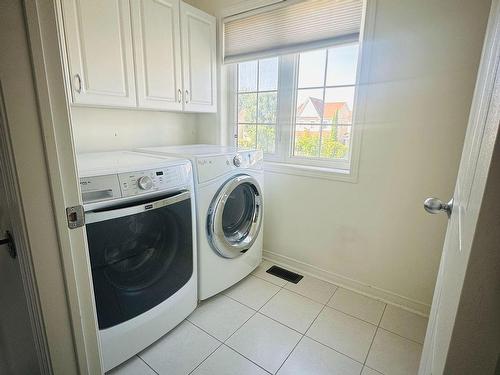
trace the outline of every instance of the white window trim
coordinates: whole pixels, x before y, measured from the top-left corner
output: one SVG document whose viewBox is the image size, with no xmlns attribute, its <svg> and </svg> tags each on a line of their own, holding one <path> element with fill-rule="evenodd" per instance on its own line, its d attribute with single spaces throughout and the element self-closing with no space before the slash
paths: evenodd
<svg viewBox="0 0 500 375">
<path fill-rule="evenodd" d="M 376 0 L 364 0 L 362 22 L 360 32 L 358 62 L 355 86 L 354 108 L 349 151 L 349 161 L 317 159 L 293 156 L 293 142 L 291 121 L 295 115 L 295 108 L 287 108 L 287 103 L 293 105 L 295 98 L 288 98 L 280 103 L 280 99 L 287 95 L 296 95 L 296 77 L 298 64 L 296 56 L 281 56 L 279 60 L 293 59 L 293 62 L 287 61 L 283 68 L 280 60 L 278 89 L 278 108 L 276 134 L 276 154 L 265 154 L 264 170 L 267 172 L 294 175 L 340 181 L 344 182 L 357 183 L 358 177 L 363 128 L 365 123 L 366 101 L 367 82 L 371 57 L 371 48 L 373 37 L 376 8 Z M 227 126 L 229 143 L 234 146 L 238 143 L 235 135 L 237 131 L 237 89 L 236 64 L 226 66 L 227 78 L 228 100 Z M 292 66 L 294 71 L 289 71 Z"/>
</svg>

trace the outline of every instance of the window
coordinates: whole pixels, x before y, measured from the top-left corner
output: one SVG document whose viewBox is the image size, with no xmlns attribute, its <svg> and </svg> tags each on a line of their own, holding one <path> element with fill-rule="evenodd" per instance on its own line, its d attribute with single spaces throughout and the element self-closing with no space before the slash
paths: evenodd
<svg viewBox="0 0 500 375">
<path fill-rule="evenodd" d="M 298 59 L 298 77 L 296 84 L 295 118 L 293 122 L 294 145 L 293 150 L 293 156 L 324 159 L 347 159 L 349 154 L 356 76 L 358 52 L 358 43 L 309 52 L 300 53 Z"/>
<path fill-rule="evenodd" d="M 262 148 L 266 160 L 296 166 L 326 168 L 340 170 L 344 173 L 350 171 L 351 151 L 353 140 L 353 122 L 357 81 L 359 42 L 351 41 L 326 48 L 284 56 L 233 64 L 232 73 L 236 82 L 236 94 L 235 135 L 239 148 Z"/>
<path fill-rule="evenodd" d="M 238 146 L 242 148 L 258 148 L 263 150 L 267 154 L 274 154 L 276 149 L 277 108 L 278 104 L 278 57 L 269 59 L 246 62 L 238 64 L 237 69 L 237 134 Z"/>
</svg>

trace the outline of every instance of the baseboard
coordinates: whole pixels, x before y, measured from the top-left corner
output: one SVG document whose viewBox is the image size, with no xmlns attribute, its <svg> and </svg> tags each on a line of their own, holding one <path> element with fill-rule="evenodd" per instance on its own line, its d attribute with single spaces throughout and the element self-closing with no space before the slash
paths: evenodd
<svg viewBox="0 0 500 375">
<path fill-rule="evenodd" d="M 276 253 L 271 251 L 263 250 L 263 258 L 277 264 L 291 269 L 323 280 L 367 296 L 404 309 L 425 317 L 429 317 L 430 305 L 377 287 L 371 286 L 361 282 L 320 268 Z"/>
</svg>

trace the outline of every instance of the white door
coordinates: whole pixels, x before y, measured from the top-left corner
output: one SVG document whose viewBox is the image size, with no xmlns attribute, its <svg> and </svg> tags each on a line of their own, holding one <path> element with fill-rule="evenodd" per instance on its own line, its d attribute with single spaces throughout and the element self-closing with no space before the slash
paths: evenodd
<svg viewBox="0 0 500 375">
<path fill-rule="evenodd" d="M 199 112 L 216 112 L 217 108 L 216 97 L 216 21 L 215 17 L 209 15 L 181 1 L 181 30 L 184 84 L 184 108 L 186 111 Z"/>
<path fill-rule="evenodd" d="M 136 106 L 136 100 L 129 0 L 124 0 L 62 0 L 65 33 L 68 56 L 72 97 L 73 103 L 80 104 L 110 106 Z"/>
<path fill-rule="evenodd" d="M 179 0 L 132 0 L 131 6 L 137 85 L 138 103 L 141 108 L 148 108 L 181 111 L 183 107 L 182 98 L 182 83 L 181 60 Z"/>
<path fill-rule="evenodd" d="M 457 343 L 462 317 L 457 315 L 464 303 L 470 303 L 471 295 L 467 293 L 472 274 L 478 272 L 473 263 L 475 254 L 471 252 L 477 225 L 485 188 L 491 181 L 487 180 L 493 153 L 500 151 L 494 149 L 500 118 L 500 73 L 499 69 L 500 53 L 500 9 L 498 1 L 493 1 L 491 14 L 467 130 L 446 236 L 432 304 L 431 312 L 419 371 L 420 375 L 489 373 L 493 374 L 496 358 L 488 359 L 495 361 L 489 363 L 485 360 L 478 364 L 473 364 L 476 349 L 485 352 L 487 344 L 479 341 L 479 345 L 469 345 L 473 341 L 471 334 L 465 342 Z M 483 291 L 476 289 L 473 293 L 473 309 L 480 309 Z M 463 324 L 470 327 L 484 317 L 476 316 L 469 316 L 469 321 Z M 485 279 L 483 286 L 488 282 L 492 288 L 486 288 L 494 291 L 498 286 L 494 280 L 489 281 Z M 462 348 L 458 356 L 453 352 L 456 345 L 466 345 L 466 349 Z M 469 371 L 457 363 L 464 360 L 470 367 Z M 486 307 L 487 297 L 482 300 Z M 488 368 L 492 372 L 482 372 Z M 479 269 L 486 270 L 482 264 Z M 461 366 L 458 371 L 454 366 Z M 434 206 L 439 210 L 439 205 Z"/>
</svg>

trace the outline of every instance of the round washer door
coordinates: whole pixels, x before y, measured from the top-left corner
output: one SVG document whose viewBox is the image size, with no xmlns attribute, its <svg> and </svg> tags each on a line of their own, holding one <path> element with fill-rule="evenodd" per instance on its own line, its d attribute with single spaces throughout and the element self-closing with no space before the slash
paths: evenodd
<svg viewBox="0 0 500 375">
<path fill-rule="evenodd" d="M 213 249 L 222 256 L 228 258 L 234 258 L 240 256 L 253 245 L 259 233 L 262 221 L 262 194 L 259 184 L 256 179 L 248 175 L 239 175 L 232 178 L 223 185 L 214 199 L 210 207 L 208 215 L 208 235 L 209 241 Z"/>
</svg>

